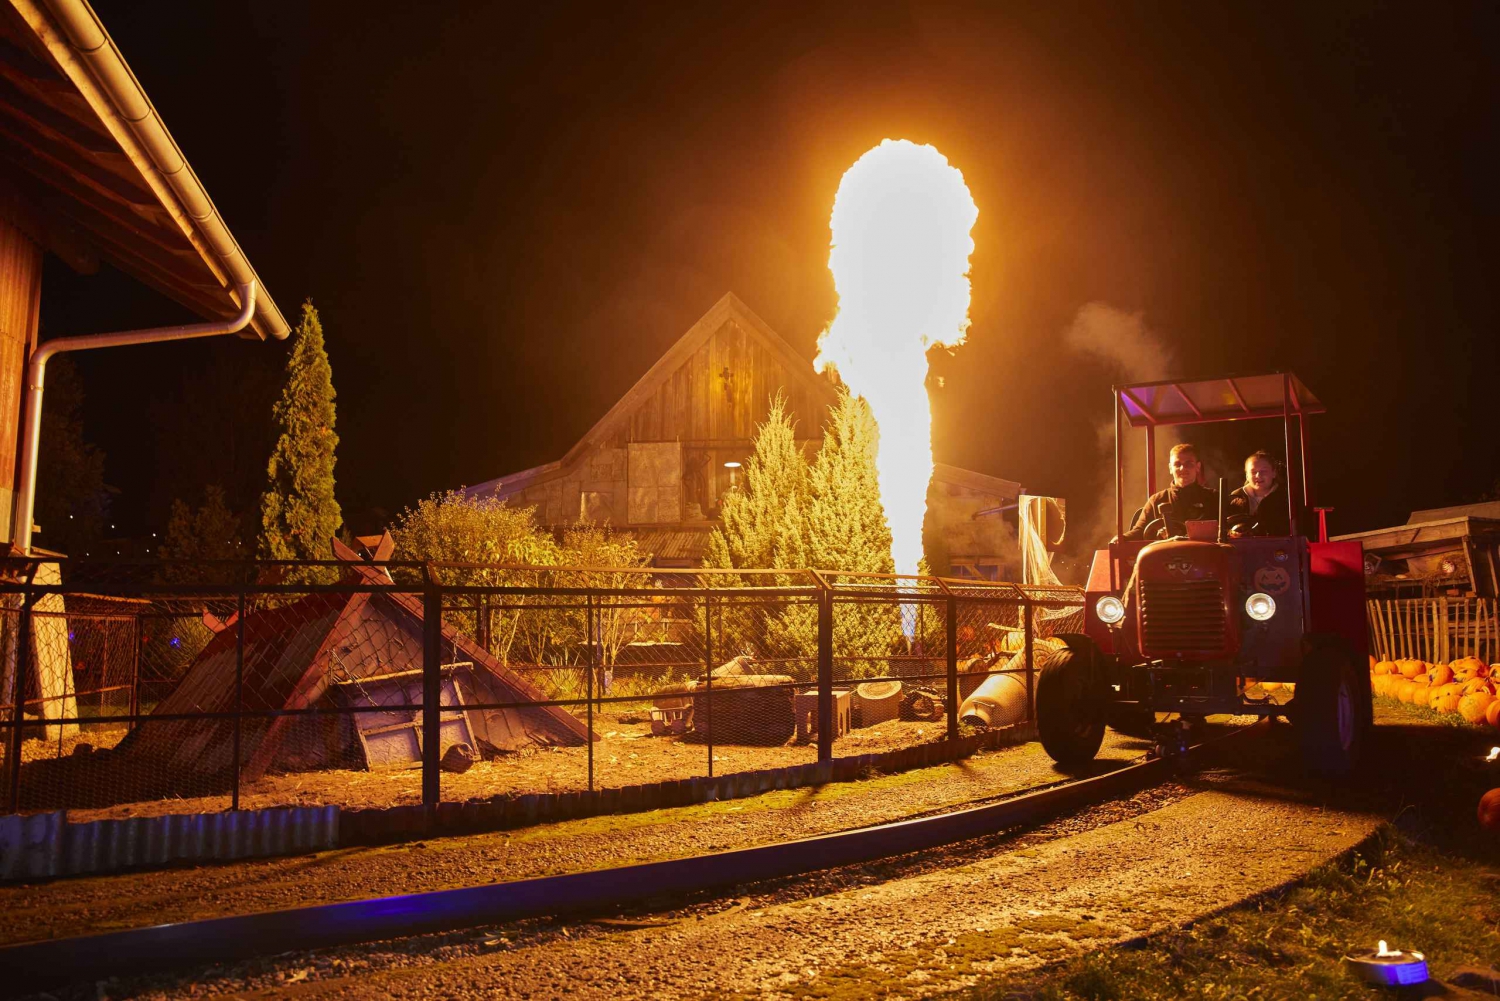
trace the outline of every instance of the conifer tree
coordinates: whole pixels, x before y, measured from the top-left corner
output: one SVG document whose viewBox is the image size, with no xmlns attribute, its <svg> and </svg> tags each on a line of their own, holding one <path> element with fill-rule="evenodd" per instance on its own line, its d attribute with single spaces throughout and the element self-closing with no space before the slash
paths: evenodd
<svg viewBox="0 0 1500 1001">
<path fill-rule="evenodd" d="M 784 397 L 774 396 L 765 422 L 758 426 L 751 457 L 745 462 L 745 487 L 726 494 L 721 503 L 721 526 L 712 533 L 705 559 L 705 566 L 727 569 L 786 567 L 798 568 L 806 565 L 803 517 L 808 495 L 808 463 L 795 437 L 795 425 L 787 410 Z"/>
<path fill-rule="evenodd" d="M 880 434 L 867 400 L 844 391 L 831 413 L 822 444 L 809 473 L 810 502 L 807 514 L 807 544 L 809 565 L 818 569 L 881 573 L 895 572 L 891 552 L 892 536 L 880 496 L 876 465 Z"/>
<path fill-rule="evenodd" d="M 161 558 L 171 560 L 213 560 L 245 558 L 240 535 L 241 522 L 228 506 L 223 488 L 217 484 L 211 484 L 204 488 L 202 505 L 195 508 L 180 498 L 173 500 L 170 516 L 159 551 Z"/>
<path fill-rule="evenodd" d="M 894 573 L 891 533 L 880 495 L 876 464 L 879 441 L 879 430 L 867 400 L 842 391 L 838 403 L 832 408 L 823 441 L 809 474 L 810 499 L 806 524 L 809 565 L 820 570 L 877 573 Z M 843 605 L 834 619 L 833 636 L 835 656 L 853 658 L 846 669 L 848 677 L 884 675 L 890 669 L 883 661 L 871 659 L 885 656 L 901 634 L 898 607 L 884 602 Z"/>
<path fill-rule="evenodd" d="M 721 526 L 712 533 L 705 558 L 705 566 L 726 569 L 799 569 L 807 566 L 805 510 L 808 499 L 808 462 L 796 440 L 795 425 L 780 394 L 772 398 L 766 420 L 757 428 L 752 454 L 745 464 L 744 486 L 725 495 L 721 502 Z M 766 608 L 757 609 L 748 616 L 732 617 L 720 625 L 727 633 L 717 639 L 719 650 L 757 647 L 767 656 L 810 656 L 816 645 L 816 609 L 810 604 L 792 604 L 777 611 Z M 783 576 L 776 584 L 802 584 L 806 581 Z M 745 583 L 771 584 L 763 577 Z"/>
<path fill-rule="evenodd" d="M 319 315 L 310 300 L 304 303 L 287 363 L 285 383 L 272 415 L 278 436 L 267 467 L 269 484 L 261 499 L 261 557 L 275 559 L 329 559 L 332 541 L 342 525 L 341 511 L 335 497 L 335 393 Z"/>
</svg>

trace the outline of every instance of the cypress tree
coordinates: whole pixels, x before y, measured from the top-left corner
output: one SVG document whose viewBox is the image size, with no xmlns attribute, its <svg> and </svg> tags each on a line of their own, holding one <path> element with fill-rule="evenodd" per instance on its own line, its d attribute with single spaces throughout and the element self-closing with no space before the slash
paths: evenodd
<svg viewBox="0 0 1500 1001">
<path fill-rule="evenodd" d="M 877 573 L 894 573 L 891 532 L 880 495 L 876 464 L 880 433 L 867 400 L 844 391 L 831 411 L 824 437 L 809 474 L 809 502 L 806 531 L 810 565 L 820 570 Z M 836 656 L 853 658 L 844 669 L 851 678 L 885 675 L 891 668 L 882 659 L 901 638 L 898 606 L 884 603 L 854 603 L 841 607 L 833 622 L 833 642 Z"/>
<path fill-rule="evenodd" d="M 332 541 L 342 525 L 341 510 L 335 498 L 335 393 L 318 312 L 310 301 L 305 302 L 287 362 L 285 383 L 272 415 L 278 437 L 267 466 L 268 486 L 261 499 L 261 557 L 273 559 L 329 559 Z"/>
<path fill-rule="evenodd" d="M 892 536 L 880 496 L 876 465 L 880 434 L 867 400 L 844 391 L 831 413 L 821 446 L 809 474 L 810 501 L 807 514 L 807 548 L 811 566 L 819 569 L 882 573 L 895 572 L 891 552 Z"/>
<path fill-rule="evenodd" d="M 745 487 L 728 493 L 721 502 L 721 526 L 712 533 L 705 559 L 705 566 L 727 569 L 787 567 L 798 568 L 806 565 L 803 513 L 808 499 L 808 462 L 795 438 L 795 426 L 782 396 L 773 397 L 766 421 L 757 428 L 752 455 L 745 465 Z"/>
</svg>

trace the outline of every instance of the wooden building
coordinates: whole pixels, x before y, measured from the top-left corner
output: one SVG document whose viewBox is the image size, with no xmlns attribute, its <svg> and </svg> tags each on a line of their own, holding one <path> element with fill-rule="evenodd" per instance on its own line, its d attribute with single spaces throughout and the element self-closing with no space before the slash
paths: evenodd
<svg viewBox="0 0 1500 1001">
<path fill-rule="evenodd" d="M 471 495 L 501 498 L 520 506 L 536 506 L 539 522 L 554 529 L 588 520 L 633 533 L 660 567 L 690 567 L 700 565 L 725 492 L 736 487 L 758 423 L 764 422 L 772 396 L 783 394 L 804 448 L 810 456 L 821 443 L 825 416 L 838 397 L 835 386 L 731 292 L 695 323 L 561 459 L 467 488 Z M 942 556 L 947 572 L 998 580 L 1019 575 L 1013 514 L 1008 522 L 1000 515 L 1023 491 L 1014 481 L 937 463 L 929 492 L 928 553 Z"/>
<path fill-rule="evenodd" d="M 1500 597 L 1500 501 L 1414 511 L 1404 525 L 1339 536 L 1335 540 L 1356 540 L 1364 543 L 1366 589 L 1371 598 Z"/>
<path fill-rule="evenodd" d="M 127 64 L 86 0 L 13 0 L 0 6 L 0 543 L 12 540 L 22 412 L 21 397 L 28 362 L 37 342 L 43 254 L 51 253 L 79 273 L 92 273 L 105 261 L 210 321 L 234 317 L 240 312 L 239 287 L 256 282 L 255 311 L 244 336 L 285 338 L 289 328 Z M 248 124 L 243 118 L 225 120 L 225 141 L 245 142 Z"/>
</svg>

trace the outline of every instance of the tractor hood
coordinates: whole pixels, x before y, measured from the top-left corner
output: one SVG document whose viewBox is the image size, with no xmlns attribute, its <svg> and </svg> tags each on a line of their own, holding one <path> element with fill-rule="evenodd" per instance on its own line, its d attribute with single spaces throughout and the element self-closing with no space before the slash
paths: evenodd
<svg viewBox="0 0 1500 1001">
<path fill-rule="evenodd" d="M 1139 553 L 1128 597 L 1129 616 L 1127 623 L 1136 650 L 1148 659 L 1198 661 L 1232 657 L 1240 644 L 1237 590 L 1239 559 L 1231 545 L 1189 540 L 1173 540 L 1148 545 Z"/>
</svg>

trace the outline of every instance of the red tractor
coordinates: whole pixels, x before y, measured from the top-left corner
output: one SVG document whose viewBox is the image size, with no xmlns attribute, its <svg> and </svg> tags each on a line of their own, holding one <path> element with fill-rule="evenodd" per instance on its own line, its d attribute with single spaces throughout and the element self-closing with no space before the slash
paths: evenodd
<svg viewBox="0 0 1500 1001">
<path fill-rule="evenodd" d="M 1052 759 L 1073 767 L 1096 756 L 1107 724 L 1128 735 L 1154 737 L 1161 752 L 1182 747 L 1185 728 L 1211 714 L 1282 716 L 1293 722 L 1308 768 L 1323 776 L 1338 777 L 1353 769 L 1372 726 L 1362 548 L 1358 542 L 1328 542 L 1320 508 L 1318 541 L 1298 532 L 1309 508 L 1306 416 L 1325 410 L 1304 384 L 1290 372 L 1255 376 L 1131 385 L 1114 389 L 1116 437 L 1116 537 L 1108 548 L 1095 553 L 1087 587 L 1084 634 L 1065 637 L 1065 647 L 1046 660 L 1036 684 L 1036 713 L 1040 740 Z M 1259 535 L 1253 526 L 1228 527 L 1221 488 L 1217 519 L 1175 522 L 1171 515 L 1146 527 L 1142 541 L 1119 541 L 1125 533 L 1123 425 L 1146 429 L 1146 494 L 1155 493 L 1155 432 L 1158 427 L 1260 419 L 1280 419 L 1287 462 L 1282 484 L 1292 535 Z M 1178 716 L 1176 727 L 1156 723 L 1162 713 Z"/>
</svg>

